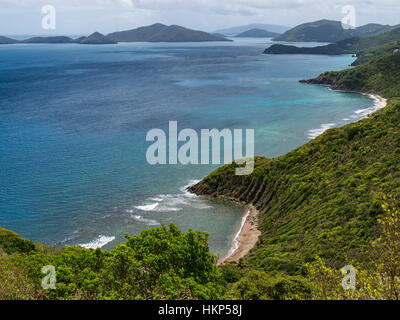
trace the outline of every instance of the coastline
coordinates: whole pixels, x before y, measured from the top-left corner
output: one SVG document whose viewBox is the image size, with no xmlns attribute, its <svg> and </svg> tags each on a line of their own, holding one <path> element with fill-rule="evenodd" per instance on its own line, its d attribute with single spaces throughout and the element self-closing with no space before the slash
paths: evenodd
<svg viewBox="0 0 400 320">
<path fill-rule="evenodd" d="M 375 107 L 373 111 L 367 115 L 363 117 L 363 119 L 368 117 L 371 114 L 386 107 L 387 105 L 388 99 L 384 98 L 381 96 L 377 94 L 367 93 L 363 93 L 361 94 L 366 95 L 375 100 Z"/>
<path fill-rule="evenodd" d="M 336 91 L 340 92 L 349 93 L 355 93 L 360 94 L 364 96 L 368 96 L 370 99 L 375 100 L 375 104 L 374 104 L 373 108 L 368 108 L 366 109 L 371 109 L 371 112 L 370 112 L 360 119 L 353 122 L 356 122 L 368 117 L 369 116 L 377 111 L 382 109 L 387 106 L 388 99 L 381 96 L 375 93 L 362 92 L 358 91 L 347 90 L 339 89 L 333 89 L 329 84 L 328 86 L 328 90 Z"/>
<path fill-rule="evenodd" d="M 217 265 L 221 265 L 227 263 L 234 262 L 238 262 L 242 258 L 248 254 L 255 246 L 262 232 L 258 228 L 258 219 L 259 211 L 252 205 L 245 205 L 246 212 L 242 219 L 242 224 L 232 242 L 231 248 L 226 256 L 218 261 Z"/>
<path fill-rule="evenodd" d="M 231 247 L 227 255 L 223 258 L 218 260 L 217 265 L 221 265 L 233 262 L 237 262 L 251 251 L 255 246 L 262 232 L 258 228 L 258 220 L 259 212 L 252 204 L 239 203 L 234 199 L 227 199 L 224 197 L 217 197 L 222 200 L 233 202 L 242 206 L 245 208 L 246 212 L 242 218 L 242 223 L 232 242 Z M 374 113 L 386 107 L 388 100 L 377 94 L 373 93 L 368 93 L 349 91 L 345 92 L 352 92 L 361 94 L 369 97 L 376 102 L 370 112 L 360 119 L 353 122 L 357 122 L 368 117 Z"/>
</svg>

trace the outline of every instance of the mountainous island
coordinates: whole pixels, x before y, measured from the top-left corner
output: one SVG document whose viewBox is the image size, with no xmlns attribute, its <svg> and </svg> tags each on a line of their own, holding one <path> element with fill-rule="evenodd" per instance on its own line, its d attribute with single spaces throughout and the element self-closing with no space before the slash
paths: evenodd
<svg viewBox="0 0 400 320">
<path fill-rule="evenodd" d="M 355 66 L 366 62 L 370 59 L 384 56 L 387 54 L 394 52 L 400 48 L 399 42 L 400 36 L 400 28 L 396 28 L 389 31 L 375 35 L 366 37 L 354 37 L 332 43 L 327 45 L 314 47 L 298 47 L 289 45 L 275 44 L 268 48 L 263 52 L 266 54 L 318 54 L 329 55 L 352 54 L 356 55 L 359 58 L 352 64 Z"/>
<path fill-rule="evenodd" d="M 18 41 L 7 37 L 1 36 L 0 37 L 0 44 L 13 44 L 18 42 Z"/>
<path fill-rule="evenodd" d="M 50 37 L 33 37 L 25 40 L 19 41 L 14 42 L 17 43 L 39 43 L 37 44 L 44 43 L 50 44 L 69 43 L 75 43 L 77 42 L 73 39 L 69 37 L 65 36 L 54 36 Z"/>
<path fill-rule="evenodd" d="M 275 37 L 279 35 L 280 34 L 276 33 L 261 29 L 251 29 L 247 31 L 246 31 L 235 36 L 235 37 L 239 37 L 266 38 L 271 38 Z"/>
<path fill-rule="evenodd" d="M 65 36 L 37 37 L 30 38 L 25 40 L 19 41 L 5 37 L 0 37 L 0 44 L 33 43 L 61 44 L 64 43 L 90 44 L 94 45 L 109 44 L 115 44 L 119 42 L 196 42 L 219 41 L 233 41 L 228 39 L 201 31 L 193 30 L 175 25 L 168 26 L 158 23 L 150 26 L 142 27 L 126 31 L 115 32 L 106 36 L 98 32 L 93 33 L 87 37 L 82 37 L 75 39 Z"/>
<path fill-rule="evenodd" d="M 232 41 L 227 39 L 201 31 L 193 30 L 175 25 L 167 26 L 159 23 L 149 26 L 141 27 L 136 29 L 125 31 L 115 32 L 107 35 L 107 37 L 117 42 L 194 42 L 217 41 Z"/>
<path fill-rule="evenodd" d="M 389 31 L 400 26 L 394 26 L 375 24 L 369 24 L 355 28 L 344 28 L 341 22 L 329 20 L 320 20 L 314 22 L 302 24 L 287 31 L 274 39 L 275 41 L 298 42 L 334 42 L 353 37 L 363 37 L 375 35 Z"/>
<path fill-rule="evenodd" d="M 254 29 L 260 29 L 279 34 L 281 34 L 291 29 L 290 27 L 281 25 L 269 24 L 251 24 L 247 25 L 239 26 L 217 30 L 213 33 L 217 33 L 229 36 L 235 36 L 241 33 Z"/>
<path fill-rule="evenodd" d="M 79 43 L 84 44 L 117 44 L 117 42 L 105 36 L 98 32 L 96 32 L 86 37 L 79 40 Z"/>
</svg>

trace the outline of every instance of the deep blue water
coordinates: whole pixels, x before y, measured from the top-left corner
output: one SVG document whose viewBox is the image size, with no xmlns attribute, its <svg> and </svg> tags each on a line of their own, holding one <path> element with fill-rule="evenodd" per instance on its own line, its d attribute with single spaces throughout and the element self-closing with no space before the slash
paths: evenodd
<svg viewBox="0 0 400 320">
<path fill-rule="evenodd" d="M 106 242 L 116 236 L 105 248 L 110 248 L 123 238 L 124 232 L 137 233 L 149 227 L 173 222 L 185 230 L 191 228 L 210 232 L 210 243 L 213 252 L 222 254 L 226 252 L 239 225 L 242 210 L 228 204 L 201 199 L 185 193 L 184 186 L 202 178 L 217 167 L 209 165 L 181 165 L 151 166 L 146 162 L 145 153 L 149 143 L 145 141 L 146 132 L 153 128 L 168 128 L 168 121 L 177 120 L 180 129 L 254 128 L 256 137 L 255 154 L 271 157 L 281 155 L 305 143 L 325 128 L 342 125 L 360 118 L 363 110 L 372 106 L 374 101 L 362 95 L 328 91 L 325 87 L 299 84 L 298 80 L 313 77 L 325 71 L 345 69 L 353 60 L 348 56 L 272 56 L 260 54 L 268 45 L 262 40 L 245 39 L 232 43 L 169 44 L 128 44 L 97 46 L 71 45 L 14 45 L 0 46 L 0 225 L 33 240 L 58 245 Z"/>
</svg>

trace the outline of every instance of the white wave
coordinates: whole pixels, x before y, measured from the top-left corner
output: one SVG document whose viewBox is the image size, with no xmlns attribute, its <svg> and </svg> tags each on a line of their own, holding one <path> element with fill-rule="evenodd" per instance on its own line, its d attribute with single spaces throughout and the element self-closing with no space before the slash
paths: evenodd
<svg viewBox="0 0 400 320">
<path fill-rule="evenodd" d="M 367 108 L 365 109 L 360 109 L 355 111 L 354 113 L 359 114 L 364 113 L 372 108 Z"/>
<path fill-rule="evenodd" d="M 180 187 L 180 191 L 184 193 L 185 196 L 194 198 L 198 196 L 188 191 L 187 189 L 192 186 L 200 182 L 202 180 L 199 180 L 193 179 L 186 185 L 181 188 Z"/>
<path fill-rule="evenodd" d="M 139 206 L 135 206 L 136 209 L 143 211 L 154 211 L 154 209 L 156 209 L 159 204 L 160 203 L 154 203 L 152 204 Z"/>
<path fill-rule="evenodd" d="M 99 237 L 94 240 L 86 244 L 81 244 L 77 245 L 88 249 L 94 249 L 101 248 L 110 242 L 116 239 L 115 238 L 114 236 L 108 236 L 100 235 Z"/>
<path fill-rule="evenodd" d="M 151 226 L 161 225 L 158 221 L 150 219 L 147 219 L 142 216 L 136 215 L 132 215 L 131 217 L 135 220 L 137 221 L 145 224 Z"/>
<path fill-rule="evenodd" d="M 154 196 L 150 197 L 144 201 L 147 203 L 152 203 L 138 206 L 134 206 L 133 208 L 125 211 L 132 214 L 139 210 L 149 212 L 175 212 L 183 210 L 185 208 L 208 209 L 212 208 L 212 206 L 208 205 L 207 201 L 188 191 L 187 190 L 188 187 L 200 182 L 200 180 L 191 180 L 188 184 L 180 188 L 181 193 L 173 194 L 161 194 Z"/>
<path fill-rule="evenodd" d="M 147 200 L 152 201 L 159 202 L 163 201 L 163 198 L 157 197 L 153 197 L 155 198 L 150 198 Z"/>
<path fill-rule="evenodd" d="M 250 213 L 250 210 L 248 210 L 244 216 L 242 218 L 240 227 L 232 241 L 232 245 L 227 255 L 224 260 L 228 259 L 238 250 L 239 246 L 239 238 L 242 232 L 245 225 L 247 219 Z"/>
<path fill-rule="evenodd" d="M 316 129 L 309 130 L 308 133 L 308 138 L 313 139 L 317 137 L 322 134 L 329 129 L 334 127 L 337 124 L 333 123 L 330 123 L 326 124 L 322 124 L 320 128 Z"/>
<path fill-rule="evenodd" d="M 370 114 L 380 109 L 386 105 L 386 100 L 372 94 L 368 94 L 367 96 L 374 102 L 374 105 L 368 108 L 356 110 L 354 113 L 357 115 L 355 118 L 364 118 Z"/>
<path fill-rule="evenodd" d="M 76 233 L 77 235 L 77 231 L 74 231 L 73 234 L 75 234 L 71 236 L 66 238 L 58 243 L 62 244 L 68 242 L 76 238 L 77 237 Z"/>
</svg>

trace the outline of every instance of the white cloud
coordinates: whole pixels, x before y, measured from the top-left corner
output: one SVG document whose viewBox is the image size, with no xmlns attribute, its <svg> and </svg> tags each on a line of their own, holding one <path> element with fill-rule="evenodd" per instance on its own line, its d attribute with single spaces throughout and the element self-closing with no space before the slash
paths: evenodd
<svg viewBox="0 0 400 320">
<path fill-rule="evenodd" d="M 250 23 L 269 23 L 293 26 L 297 24 L 325 18 L 338 20 L 342 18 L 341 8 L 346 5 L 353 5 L 357 10 L 357 21 L 361 24 L 372 22 L 395 24 L 400 23 L 398 16 L 400 9 L 400 0 L 259 0 L 0 0 L 0 33 L 13 33 L 13 30 L 28 30 L 24 32 L 37 32 L 37 21 L 41 6 L 48 4 L 54 5 L 60 18 L 58 25 L 58 31 L 85 32 L 96 30 L 112 31 L 114 29 L 132 28 L 140 25 L 158 22 L 170 24 L 182 24 L 188 27 L 204 29 L 209 31 L 224 27 Z M 18 15 L 21 19 L 17 20 Z"/>
</svg>

